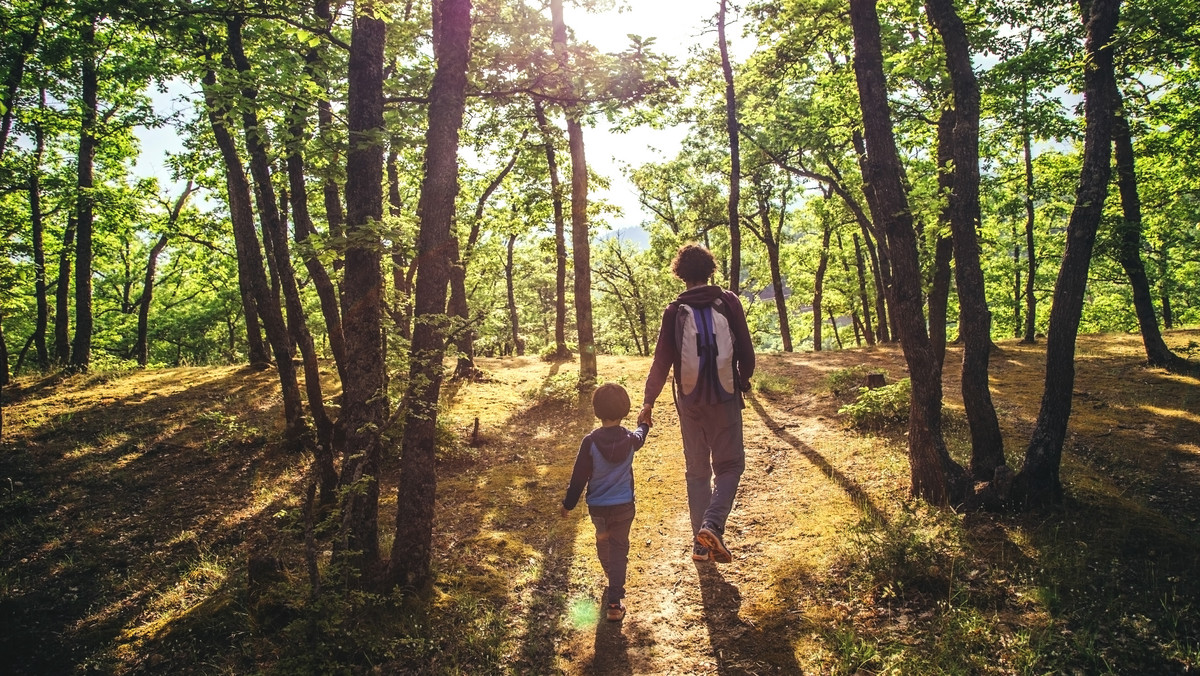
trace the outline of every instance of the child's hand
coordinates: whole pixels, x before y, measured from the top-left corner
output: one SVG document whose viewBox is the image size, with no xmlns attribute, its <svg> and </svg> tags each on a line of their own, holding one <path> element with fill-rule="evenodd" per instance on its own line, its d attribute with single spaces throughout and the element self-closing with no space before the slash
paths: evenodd
<svg viewBox="0 0 1200 676">
<path fill-rule="evenodd" d="M 569 510 L 564 506 L 560 506 L 560 516 L 563 518 L 567 518 L 569 515 Z"/>
</svg>

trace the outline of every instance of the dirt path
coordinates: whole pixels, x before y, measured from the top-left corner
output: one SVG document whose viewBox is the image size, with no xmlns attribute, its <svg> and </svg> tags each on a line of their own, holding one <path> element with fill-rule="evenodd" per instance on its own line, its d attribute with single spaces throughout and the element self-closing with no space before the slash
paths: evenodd
<svg viewBox="0 0 1200 676">
<path fill-rule="evenodd" d="M 561 497 L 581 437 L 595 422 L 568 410 L 548 411 L 553 419 L 572 421 L 549 429 L 537 411 L 529 411 L 523 424 L 500 434 L 527 438 L 511 456 L 548 480 L 535 483 L 546 505 L 536 511 L 548 519 L 546 543 L 560 541 L 558 555 L 551 544 L 542 546 L 542 573 L 525 589 L 517 588 L 525 614 L 549 613 L 551 621 L 527 620 L 524 642 L 526 664 L 578 674 L 800 673 L 794 644 L 803 645 L 808 622 L 821 622 L 831 610 L 806 603 L 840 553 L 847 530 L 865 516 L 879 515 L 869 495 L 906 487 L 906 462 L 899 456 L 893 466 L 870 468 L 876 484 L 867 489 L 854 471 L 856 448 L 864 441 L 845 433 L 831 416 L 835 407 L 831 395 L 817 391 L 824 374 L 784 356 L 767 356 L 760 369 L 787 378 L 793 391 L 777 398 L 758 392 L 748 399 L 744 417 L 747 464 L 725 537 L 736 559 L 731 564 L 693 563 L 678 419 L 668 389 L 657 401 L 655 426 L 634 464 L 638 514 L 632 530 L 626 619 L 619 623 L 597 620 L 605 579 L 594 554 L 594 532 L 582 508 L 564 525 L 550 511 Z M 515 370 L 510 362 L 496 372 L 502 380 L 471 387 L 473 394 L 461 396 L 455 414 L 463 421 L 495 411 L 504 398 L 530 390 L 538 381 L 556 383 L 574 376 L 571 364 L 551 375 L 551 365 L 530 361 Z M 636 402 L 649 360 L 640 358 L 601 359 L 601 379 L 622 380 Z M 555 656 L 530 654 L 529 646 L 541 632 L 554 644 Z M 555 583 L 566 584 L 566 593 L 558 604 L 538 603 L 538 594 L 561 594 Z M 556 555 L 564 570 L 552 571 Z M 561 550 L 568 540 L 569 562 Z M 454 491 L 468 487 L 456 481 Z M 468 472 L 476 486 L 480 477 Z"/>
</svg>

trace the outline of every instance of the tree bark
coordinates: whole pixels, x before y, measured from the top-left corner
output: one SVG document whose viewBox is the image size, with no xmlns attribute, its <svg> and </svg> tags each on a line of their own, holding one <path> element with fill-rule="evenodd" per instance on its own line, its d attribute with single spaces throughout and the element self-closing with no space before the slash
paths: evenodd
<svg viewBox="0 0 1200 676">
<path fill-rule="evenodd" d="M 1173 372 L 1187 374 L 1196 372 L 1198 366 L 1173 353 L 1166 345 L 1158 325 L 1153 298 L 1141 256 L 1142 240 L 1142 223 L 1140 199 L 1137 182 L 1134 150 L 1129 123 L 1124 111 L 1120 93 L 1113 82 L 1114 109 L 1113 134 L 1116 174 L 1124 217 L 1118 224 L 1119 248 L 1119 260 L 1130 282 L 1135 311 L 1139 324 L 1149 365 L 1165 368 Z"/>
<path fill-rule="evenodd" d="M 355 5 L 348 69 L 348 94 L 347 113 L 349 137 L 346 171 L 347 235 L 342 302 L 343 331 L 346 345 L 346 359 L 342 415 L 345 431 L 344 460 L 340 484 L 345 491 L 342 506 L 344 540 L 337 545 L 351 552 L 359 552 L 361 569 L 369 579 L 379 571 L 380 555 L 378 536 L 378 504 L 382 449 L 381 435 L 388 415 L 381 318 L 382 298 L 381 244 L 377 227 L 383 216 L 383 68 L 386 23 L 374 16 L 370 2 Z"/>
<path fill-rule="evenodd" d="M 947 336 L 947 311 L 952 273 L 951 266 L 953 255 L 953 236 L 939 232 L 936 243 L 933 267 L 933 276 L 928 297 L 930 338 L 934 353 L 934 360 L 940 374 L 944 366 L 944 359 Z M 951 211 L 949 204 L 949 195 L 953 191 L 954 181 L 952 174 L 954 113 L 953 109 L 944 106 L 939 117 L 937 128 L 937 155 L 939 192 L 947 196 L 947 206 L 938 214 L 943 225 L 950 230 Z"/>
<path fill-rule="evenodd" d="M 822 348 L 822 311 L 824 280 L 828 264 L 829 250 L 833 226 L 827 219 L 823 219 L 822 246 L 817 269 L 814 280 L 813 313 L 813 352 L 819 352 Z M 836 323 L 833 329 L 836 335 Z"/>
<path fill-rule="evenodd" d="M 577 338 L 579 354 L 579 382 L 582 387 L 596 381 L 597 367 L 594 339 L 591 288 L 590 238 L 587 214 L 588 194 L 588 181 L 584 142 L 577 104 L 568 104 L 565 108 L 568 139 L 571 158 L 571 180 L 572 261 L 574 268 L 574 292 Z M 566 28 L 563 18 L 562 0 L 551 0 L 553 49 L 564 77 L 569 73 L 569 58 L 566 41 Z M 564 79 L 561 85 L 567 98 L 573 100 L 575 96 L 569 79 Z"/>
<path fill-rule="evenodd" d="M 535 99 L 534 104 L 535 116 L 544 139 L 551 190 L 551 196 L 554 219 L 556 248 L 556 282 L 555 357 L 564 360 L 569 354 L 565 340 L 566 294 L 566 267 L 565 222 L 563 210 L 562 188 L 558 170 L 556 152 L 550 128 L 541 102 Z"/>
<path fill-rule="evenodd" d="M 92 298 L 92 276 L 94 209 L 94 161 L 96 150 L 96 128 L 98 113 L 98 82 L 95 49 L 95 16 L 88 16 L 81 29 L 81 106 L 82 114 L 77 158 L 76 247 L 75 282 L 75 328 L 70 357 L 71 370 L 86 371 L 90 362 L 93 325 Z"/>
<path fill-rule="evenodd" d="M 729 289 L 736 294 L 740 288 L 740 220 L 739 216 L 740 204 L 740 172 L 739 127 L 732 67 L 729 55 L 725 29 L 728 0 L 719 0 L 719 8 L 717 23 L 718 39 L 722 70 L 725 86 L 726 129 L 729 141 L 730 153 L 730 174 L 728 208 L 728 217 L 730 232 L 730 254 Z"/>
<path fill-rule="evenodd" d="M 959 334 L 964 346 L 961 379 L 962 394 L 972 442 L 970 473 L 977 480 L 991 480 L 997 468 L 1005 465 L 1003 442 L 990 392 L 988 367 L 991 345 L 991 314 L 986 301 L 977 230 L 981 220 L 979 198 L 979 136 L 980 94 L 977 80 L 972 68 L 970 50 L 965 27 L 954 8 L 952 0 L 926 0 L 926 8 L 932 23 L 941 35 L 946 51 L 946 64 L 954 94 L 953 159 L 953 187 L 949 202 L 959 307 Z"/>
<path fill-rule="evenodd" d="M 1112 134 L 1115 106 L 1112 95 L 1115 86 L 1111 40 L 1119 17 L 1120 0 L 1091 0 L 1090 9 L 1083 9 L 1087 33 L 1085 44 L 1084 100 L 1086 124 L 1081 174 L 1074 207 L 1068 223 L 1066 245 L 1055 289 L 1047 341 L 1045 388 L 1037 422 L 1025 455 L 1023 466 L 1014 483 L 1014 496 L 1029 507 L 1062 501 L 1063 491 L 1059 474 L 1062 450 L 1071 409 L 1074 378 L 1074 354 L 1091 256 L 1108 189 L 1111 171 Z"/>
<path fill-rule="evenodd" d="M 165 229 L 149 253 L 142 292 L 138 302 L 138 327 L 133 354 L 140 367 L 145 368 L 148 362 L 148 326 L 149 310 L 152 300 L 158 258 L 168 242 L 169 234 L 177 223 L 183 207 L 193 190 L 193 184 L 190 178 L 184 190 L 177 200 L 169 216 Z"/>
<path fill-rule="evenodd" d="M 945 504 L 962 496 L 964 471 L 949 456 L 944 443 L 941 426 L 942 393 L 931 344 L 926 330 L 922 299 L 921 273 L 912 218 L 902 183 L 900 162 L 895 143 L 884 75 L 879 23 L 874 0 L 850 0 L 850 15 L 854 36 L 854 65 L 864 125 L 866 181 L 876 227 L 884 234 L 893 272 L 888 294 L 895 327 L 909 368 L 912 390 L 908 429 L 912 492 L 934 504 Z"/>
<path fill-rule="evenodd" d="M 43 371 L 49 367 L 49 354 L 47 349 L 46 336 L 49 318 L 48 292 L 46 280 L 45 237 L 41 206 L 41 166 L 45 145 L 44 127 L 39 122 L 34 124 L 35 142 L 34 162 L 30 172 L 29 185 L 29 202 L 34 265 L 36 306 L 36 319 L 33 337 L 38 365 Z M 45 108 L 45 89 L 41 88 L 40 95 L 42 107 Z"/>
<path fill-rule="evenodd" d="M 266 275 L 255 229 L 249 182 L 244 172 L 235 141 L 229 130 L 226 118 L 231 112 L 228 101 L 218 98 L 216 91 L 217 80 L 215 71 L 209 68 L 202 82 L 210 124 L 225 167 L 227 196 L 238 264 L 238 275 L 247 332 L 249 364 L 260 369 L 270 367 L 270 354 L 262 338 L 257 299 L 261 292 L 267 293 Z"/>
<path fill-rule="evenodd" d="M 303 408 L 293 356 L 289 325 L 306 334 L 307 327 L 300 328 L 299 324 L 305 321 L 290 259 L 285 226 L 282 222 L 274 190 L 272 186 L 267 140 L 257 115 L 257 90 L 244 84 L 240 90 L 243 101 L 242 119 L 252 175 L 254 180 L 256 201 L 264 235 L 263 244 L 269 260 L 274 260 L 272 279 L 276 288 L 255 298 L 274 355 L 283 398 L 285 421 L 285 437 L 295 444 L 304 431 Z M 236 68 L 244 80 L 250 72 L 250 64 L 244 53 L 241 34 L 244 18 L 239 15 L 227 20 L 229 52 Z M 283 292 L 288 309 L 288 322 L 284 320 L 283 310 L 279 303 L 279 289 Z"/>
<path fill-rule="evenodd" d="M 459 358 L 454 374 L 455 378 L 472 378 L 478 373 L 474 365 L 474 344 L 475 332 L 470 327 L 469 309 L 465 282 L 471 258 L 479 239 L 482 221 L 487 201 L 511 171 L 519 158 L 524 135 L 511 156 L 508 162 L 488 184 L 477 202 L 471 228 L 465 245 L 458 253 L 456 263 L 451 269 L 449 314 L 458 319 L 460 328 L 455 343 L 459 353 Z"/>
<path fill-rule="evenodd" d="M 510 234 L 507 243 L 507 255 L 505 268 L 506 284 L 506 294 L 507 308 L 510 320 L 511 336 L 513 347 L 517 356 L 524 356 L 524 342 L 520 337 L 519 318 L 515 300 L 514 277 L 514 250 L 517 234 Z"/>
<path fill-rule="evenodd" d="M 865 266 L 858 234 L 854 234 L 853 237 L 860 303 L 863 311 L 864 336 L 868 346 L 873 346 L 876 342 L 874 331 L 872 327 L 872 322 L 869 295 L 867 291 L 865 275 Z"/>
<path fill-rule="evenodd" d="M 455 202 L 458 191 L 458 149 L 465 102 L 471 28 L 471 0 L 436 0 L 434 6 L 434 51 L 437 64 L 429 99 L 429 126 L 426 138 L 425 172 L 418 209 L 421 259 L 416 291 L 416 310 L 409 381 L 406 395 L 407 409 L 403 434 L 395 537 L 388 574 L 389 581 L 405 588 L 426 589 L 432 582 L 430 563 L 436 488 L 435 442 L 439 397 L 443 375 L 442 360 L 445 352 L 444 323 L 441 318 L 445 311 Z"/>
<path fill-rule="evenodd" d="M 1025 327 L 1023 343 L 1032 345 L 1036 339 L 1036 304 L 1035 283 L 1038 264 L 1034 239 L 1035 213 L 1033 197 L 1034 179 L 1032 156 L 1032 143 L 1027 126 L 1023 131 L 1023 149 L 1025 173 L 1025 195 L 1024 204 L 1026 213 L 1025 228 L 1025 239 L 1027 266 L 1024 292 L 1026 305 L 1025 314 Z"/>
</svg>

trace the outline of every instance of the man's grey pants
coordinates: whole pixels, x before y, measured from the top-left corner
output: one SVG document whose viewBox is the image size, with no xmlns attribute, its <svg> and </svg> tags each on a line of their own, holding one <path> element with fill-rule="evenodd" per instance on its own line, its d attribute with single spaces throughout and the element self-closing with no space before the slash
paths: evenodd
<svg viewBox="0 0 1200 676">
<path fill-rule="evenodd" d="M 742 401 L 739 396 L 728 403 L 712 405 L 699 404 L 678 408 L 686 465 L 686 482 L 692 531 L 694 536 L 705 522 L 712 523 L 723 533 L 745 465 L 745 455 L 743 443 Z"/>
<path fill-rule="evenodd" d="M 596 531 L 596 546 L 598 558 L 608 579 L 608 586 L 606 592 L 606 603 L 616 603 L 625 597 L 625 585 L 630 545 L 629 533 L 636 512 L 634 502 L 611 506 L 588 507 L 590 517 Z"/>
</svg>

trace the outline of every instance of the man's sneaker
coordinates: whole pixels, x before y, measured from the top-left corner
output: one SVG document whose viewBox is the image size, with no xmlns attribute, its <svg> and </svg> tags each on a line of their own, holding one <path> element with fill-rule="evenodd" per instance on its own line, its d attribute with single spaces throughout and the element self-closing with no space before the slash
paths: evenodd
<svg viewBox="0 0 1200 676">
<path fill-rule="evenodd" d="M 701 562 L 707 562 L 712 561 L 712 554 L 709 548 L 697 541 L 694 541 L 693 545 L 692 558 L 694 561 Z"/>
<path fill-rule="evenodd" d="M 711 523 L 705 523 L 698 532 L 696 538 L 700 543 L 710 549 L 714 561 L 721 563 L 728 563 L 732 561 L 732 556 L 728 549 L 724 545 L 722 537 L 717 527 Z"/>
<path fill-rule="evenodd" d="M 608 621 L 617 621 L 622 620 L 626 613 L 626 608 L 622 602 L 618 601 L 617 603 L 611 603 L 607 605 L 607 609 L 606 616 Z"/>
</svg>

